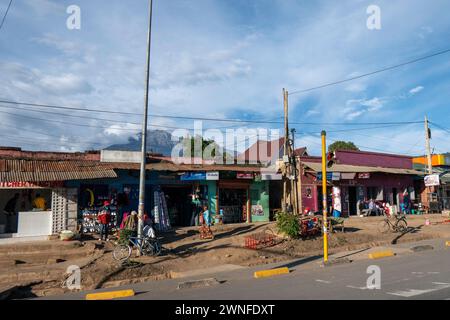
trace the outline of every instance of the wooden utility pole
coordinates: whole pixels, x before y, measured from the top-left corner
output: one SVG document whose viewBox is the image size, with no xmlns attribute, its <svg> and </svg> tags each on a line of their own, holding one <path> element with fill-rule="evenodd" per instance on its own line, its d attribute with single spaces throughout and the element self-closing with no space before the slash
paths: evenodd
<svg viewBox="0 0 450 320">
<path fill-rule="evenodd" d="M 286 166 L 285 160 L 288 155 L 288 141 L 289 137 L 288 114 L 288 97 L 287 92 L 283 87 L 283 95 L 284 117 L 284 127 L 285 131 L 284 138 L 284 143 L 283 162 L 284 166 L 283 185 L 283 189 L 282 210 L 283 212 L 287 212 L 287 178 L 289 173 L 288 170 L 288 166 Z"/>
<path fill-rule="evenodd" d="M 433 173 L 432 162 L 431 145 L 430 147 L 431 132 L 429 128 L 429 122 L 427 116 L 425 116 L 425 134 L 426 142 L 427 162 L 427 166 L 428 174 L 432 174 Z"/>
<path fill-rule="evenodd" d="M 434 174 L 433 173 L 432 161 L 431 146 L 430 147 L 431 132 L 429 126 L 429 122 L 427 116 L 425 116 L 425 139 L 426 143 L 427 163 L 427 171 L 428 175 Z M 433 199 L 432 193 L 434 192 L 434 187 L 429 186 L 431 187 L 426 187 L 427 191 L 427 197 L 428 207 L 430 210 L 431 203 Z"/>
</svg>

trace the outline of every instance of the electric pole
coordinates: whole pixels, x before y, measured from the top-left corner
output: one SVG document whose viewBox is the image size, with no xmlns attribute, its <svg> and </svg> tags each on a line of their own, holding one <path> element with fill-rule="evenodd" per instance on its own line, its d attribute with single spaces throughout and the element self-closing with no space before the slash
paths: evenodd
<svg viewBox="0 0 450 320">
<path fill-rule="evenodd" d="M 433 174 L 432 161 L 431 148 L 430 143 L 431 135 L 431 131 L 429 127 L 429 122 L 427 116 L 425 116 L 425 135 L 426 143 L 427 163 L 427 171 L 428 175 L 429 175 Z M 431 186 L 426 188 L 428 192 L 427 196 L 428 206 L 430 207 L 432 200 L 433 202 L 433 197 L 434 187 L 431 187 Z"/>
<path fill-rule="evenodd" d="M 425 116 L 425 134 L 426 142 L 427 162 L 427 166 L 428 174 L 432 174 L 433 173 L 432 162 L 432 158 L 430 142 L 431 136 L 431 131 L 429 127 L 429 122 L 427 116 Z"/>
<path fill-rule="evenodd" d="M 147 48 L 147 55 L 146 78 L 145 98 L 144 109 L 142 131 L 142 143 L 140 171 L 139 195 L 138 216 L 138 237 L 141 238 L 143 229 L 143 217 L 145 213 L 145 197 L 146 175 L 146 151 L 148 111 L 149 91 L 150 65 L 151 39 L 152 13 L 152 5 L 153 1 L 149 0 L 149 23 L 148 27 Z"/>
<path fill-rule="evenodd" d="M 288 114 L 288 93 L 283 87 L 284 117 L 284 127 L 285 131 L 284 140 L 284 144 L 283 161 L 284 167 L 283 188 L 282 212 L 287 212 L 287 183 L 288 171 L 288 167 L 286 163 L 286 158 L 288 155 L 288 141 L 289 137 Z"/>
<path fill-rule="evenodd" d="M 293 178 L 293 186 L 292 191 L 294 195 L 294 213 L 297 214 L 301 213 L 301 200 L 299 205 L 298 185 L 301 178 L 301 176 L 298 180 L 297 161 L 295 153 L 295 134 L 296 130 L 294 127 L 292 130 L 291 128 L 292 138 L 292 151 L 291 149 L 292 158 Z M 300 191 L 301 189 L 301 183 L 300 185 Z M 301 195 L 300 198 L 301 199 Z"/>
</svg>

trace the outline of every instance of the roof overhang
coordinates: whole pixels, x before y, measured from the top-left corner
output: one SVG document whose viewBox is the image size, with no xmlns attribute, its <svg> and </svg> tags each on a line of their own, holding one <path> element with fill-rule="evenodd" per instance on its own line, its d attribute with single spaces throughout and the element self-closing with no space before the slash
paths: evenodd
<svg viewBox="0 0 450 320">
<path fill-rule="evenodd" d="M 419 171 L 410 169 L 392 168 L 379 167 L 361 166 L 348 165 L 338 164 L 334 164 L 331 168 L 327 168 L 328 172 L 355 173 L 373 173 L 377 172 L 382 173 L 396 174 L 411 175 L 424 175 L 424 173 Z M 302 164 L 316 172 L 322 172 L 322 164 L 314 162 L 302 162 Z"/>
</svg>

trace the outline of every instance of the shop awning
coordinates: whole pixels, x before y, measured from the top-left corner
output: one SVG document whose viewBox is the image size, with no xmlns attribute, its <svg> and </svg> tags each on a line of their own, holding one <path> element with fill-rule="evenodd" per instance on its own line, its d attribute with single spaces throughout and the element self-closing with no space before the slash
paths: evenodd
<svg viewBox="0 0 450 320">
<path fill-rule="evenodd" d="M 42 160 L 8 159 L 0 159 L 0 182 L 15 182 L 19 181 L 36 182 L 58 181 L 77 180 L 83 180 L 107 178 L 116 178 L 117 174 L 109 164 L 100 163 L 95 161 L 70 161 Z"/>
<path fill-rule="evenodd" d="M 327 168 L 328 172 L 353 173 L 371 173 L 375 172 L 395 174 L 414 175 L 424 175 L 424 173 L 416 170 L 409 169 L 389 168 L 381 167 L 359 166 L 338 164 L 334 164 L 331 168 Z M 316 172 L 322 172 L 322 164 L 314 162 L 301 162 L 306 166 Z"/>
</svg>

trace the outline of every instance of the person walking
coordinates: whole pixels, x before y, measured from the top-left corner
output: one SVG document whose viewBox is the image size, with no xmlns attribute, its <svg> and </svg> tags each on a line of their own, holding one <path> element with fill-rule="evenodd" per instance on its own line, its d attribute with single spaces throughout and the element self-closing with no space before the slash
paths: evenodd
<svg viewBox="0 0 450 320">
<path fill-rule="evenodd" d="M 9 200 L 4 208 L 4 212 L 6 216 L 6 224 L 5 229 L 6 227 L 6 233 L 13 233 L 16 231 L 17 215 L 16 209 L 18 200 L 20 196 L 19 193 L 16 193 L 13 198 Z"/>
<path fill-rule="evenodd" d="M 204 206 L 200 218 L 201 216 L 200 236 L 201 239 L 214 239 L 214 236 L 211 230 L 211 216 L 207 206 Z"/>
<path fill-rule="evenodd" d="M 110 203 L 106 200 L 103 207 L 100 212 L 98 216 L 98 220 L 100 224 L 100 237 L 99 241 L 108 241 L 109 225 L 111 221 L 111 214 Z"/>
</svg>

